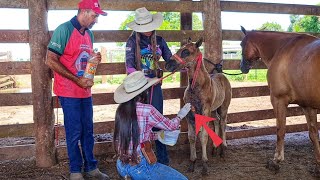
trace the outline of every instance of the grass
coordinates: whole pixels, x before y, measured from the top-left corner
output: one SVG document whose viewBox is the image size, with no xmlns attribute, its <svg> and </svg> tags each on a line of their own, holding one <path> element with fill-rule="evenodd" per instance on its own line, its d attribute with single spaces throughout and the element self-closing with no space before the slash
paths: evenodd
<svg viewBox="0 0 320 180">
<path fill-rule="evenodd" d="M 235 75 L 226 75 L 229 80 L 231 81 L 244 82 L 244 81 L 248 82 L 265 82 L 267 81 L 266 77 L 267 73 L 267 70 L 265 69 L 252 69 L 254 70 L 249 70 L 251 71 L 247 74 Z M 236 73 L 240 73 L 240 70 L 224 70 L 224 72 L 229 73 L 235 74 Z"/>
<path fill-rule="evenodd" d="M 226 75 L 229 80 L 229 81 L 244 82 L 264 82 L 268 81 L 266 79 L 267 70 L 265 69 L 252 69 L 248 74 L 232 75 Z M 127 75 L 111 75 L 113 76 L 107 75 L 107 82 L 110 84 L 121 84 L 126 76 Z M 175 74 L 168 77 L 163 80 L 164 83 L 180 82 L 180 75 L 179 73 L 175 73 Z M 102 83 L 102 79 L 101 76 L 96 76 L 95 78 L 95 82 L 96 84 L 100 84 Z M 228 73 L 235 74 L 240 72 L 240 70 L 224 70 L 224 72 Z M 168 72 L 165 72 L 164 75 L 165 76 L 169 74 Z"/>
<path fill-rule="evenodd" d="M 267 70 L 265 69 L 258 69 L 260 70 L 252 69 L 248 74 L 244 75 L 243 74 L 239 75 L 226 75 L 229 80 L 229 81 L 244 82 L 266 82 L 266 76 Z M 17 83 L 18 87 L 27 87 L 25 88 L 31 87 L 31 79 L 30 75 L 22 75 L 20 76 L 15 76 Z M 121 75 L 106 75 L 104 76 L 107 81 L 106 82 L 113 85 L 121 84 L 126 76 L 125 74 Z M 180 82 L 180 73 L 175 73 L 175 74 L 168 77 L 163 80 L 164 83 Z M 96 76 L 94 80 L 96 85 L 97 84 L 102 84 L 102 76 Z M 224 72 L 229 73 L 235 74 L 240 72 L 240 70 L 224 70 Z M 169 74 L 169 72 L 165 72 L 164 75 L 165 76 Z"/>
</svg>

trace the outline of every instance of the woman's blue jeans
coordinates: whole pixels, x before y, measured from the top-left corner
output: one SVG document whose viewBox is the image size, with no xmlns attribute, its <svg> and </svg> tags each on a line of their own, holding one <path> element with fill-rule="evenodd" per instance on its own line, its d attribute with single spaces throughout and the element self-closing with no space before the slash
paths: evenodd
<svg viewBox="0 0 320 180">
<path fill-rule="evenodd" d="M 141 161 L 140 163 L 134 166 L 132 166 L 128 164 L 123 164 L 118 158 L 117 163 L 117 170 L 118 172 L 122 177 L 129 176 L 134 180 L 187 180 L 187 178 L 182 174 L 176 170 L 170 167 L 157 162 L 156 164 L 150 165 L 142 155 Z"/>
<path fill-rule="evenodd" d="M 161 84 L 156 84 L 158 85 L 153 86 L 153 91 L 150 87 L 150 93 L 153 92 L 153 93 L 152 96 L 152 100 L 151 104 L 162 114 L 163 114 L 163 95 L 161 87 Z M 161 143 L 161 142 L 157 140 L 155 141 L 156 147 L 156 151 L 157 161 L 160 163 L 167 165 L 169 164 L 169 159 L 167 150 L 166 145 Z M 161 129 L 155 128 L 151 129 L 154 131 L 158 131 Z"/>
<path fill-rule="evenodd" d="M 92 97 L 86 98 L 77 98 L 59 97 L 60 103 L 62 107 L 64 115 L 64 123 L 66 135 L 66 139 L 69 161 L 70 173 L 76 173 L 81 172 L 83 164 L 84 166 L 84 171 L 87 172 L 93 170 L 97 168 L 97 162 L 93 154 L 94 141 L 93 132 L 93 112 Z M 79 142 L 80 140 L 82 155 L 81 154 L 79 146 Z"/>
</svg>

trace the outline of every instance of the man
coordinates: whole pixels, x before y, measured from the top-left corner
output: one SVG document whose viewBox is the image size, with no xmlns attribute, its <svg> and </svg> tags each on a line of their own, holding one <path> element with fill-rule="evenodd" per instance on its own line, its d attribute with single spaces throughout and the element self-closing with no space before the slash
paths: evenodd
<svg viewBox="0 0 320 180">
<path fill-rule="evenodd" d="M 99 4 L 98 0 L 82 0 L 78 5 L 79 9 L 78 14 L 69 21 L 62 24 L 55 30 L 48 46 L 46 63 L 54 72 L 54 92 L 59 98 L 64 114 L 64 121 L 66 136 L 67 148 L 69 160 L 70 174 L 70 179 L 75 180 L 83 180 L 82 167 L 85 177 L 100 179 L 110 179 L 107 175 L 100 172 L 97 166 L 97 161 L 94 157 L 93 152 L 94 141 L 93 134 L 93 110 L 91 88 L 94 85 L 93 80 L 82 77 L 88 60 L 93 52 L 93 33 L 89 30 L 97 21 L 99 15 L 107 15 L 107 13 L 101 10 Z M 99 52 L 95 55 L 100 62 L 101 56 Z M 82 154 L 78 145 L 80 140 Z"/>
</svg>

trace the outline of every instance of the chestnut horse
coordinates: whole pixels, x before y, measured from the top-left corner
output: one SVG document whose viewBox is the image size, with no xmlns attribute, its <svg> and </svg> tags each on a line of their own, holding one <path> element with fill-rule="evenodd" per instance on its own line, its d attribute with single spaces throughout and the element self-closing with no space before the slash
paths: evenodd
<svg viewBox="0 0 320 180">
<path fill-rule="evenodd" d="M 245 36 L 241 43 L 242 49 L 242 58 L 240 68 L 243 73 L 248 73 L 254 62 L 260 59 L 265 63 L 268 69 L 267 76 L 268 85 L 270 90 L 270 97 L 276 118 L 277 132 L 277 143 L 274 158 L 268 162 L 267 168 L 271 170 L 278 171 L 280 162 L 284 160 L 284 140 L 286 124 L 286 112 L 289 104 L 297 104 L 302 108 L 306 118 L 309 132 L 309 136 L 314 146 L 314 151 L 317 164 L 316 173 L 319 172 L 320 156 L 319 136 L 317 122 L 317 111 L 320 107 L 320 89 L 318 86 L 320 83 L 320 39 L 311 35 L 295 33 L 260 31 L 253 31 L 247 32 L 242 26 L 241 29 Z"/>
<path fill-rule="evenodd" d="M 176 54 L 171 57 L 171 60 L 167 61 L 165 66 L 167 70 L 172 72 L 180 70 L 183 68 L 187 69 L 189 83 L 185 91 L 183 99 L 186 104 L 190 102 L 194 109 L 194 112 L 190 112 L 187 117 L 188 125 L 188 137 L 190 145 L 190 158 L 191 162 L 188 171 L 193 173 L 196 159 L 197 159 L 196 150 L 196 138 L 194 113 L 216 118 L 215 122 L 214 120 L 215 132 L 223 139 L 223 143 L 219 146 L 220 156 L 224 157 L 224 151 L 227 145 L 226 142 L 226 132 L 225 132 L 227 120 L 227 113 L 232 95 L 231 90 L 231 86 L 227 78 L 221 73 L 210 76 L 206 69 L 202 60 L 202 54 L 199 49 L 202 43 L 202 39 L 199 39 L 194 45 L 189 38 L 189 42 L 178 50 Z M 203 165 L 202 174 L 207 174 L 207 151 L 208 133 L 202 129 L 199 133 L 202 150 L 202 157 Z"/>
</svg>

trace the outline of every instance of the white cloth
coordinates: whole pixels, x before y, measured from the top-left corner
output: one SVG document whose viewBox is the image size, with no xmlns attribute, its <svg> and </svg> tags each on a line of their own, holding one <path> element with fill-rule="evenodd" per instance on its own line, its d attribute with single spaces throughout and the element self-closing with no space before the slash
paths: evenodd
<svg viewBox="0 0 320 180">
<path fill-rule="evenodd" d="M 177 130 L 169 131 L 162 130 L 158 132 L 158 140 L 163 144 L 169 145 L 170 146 L 174 146 L 177 142 L 180 132 L 180 129 Z"/>
</svg>

